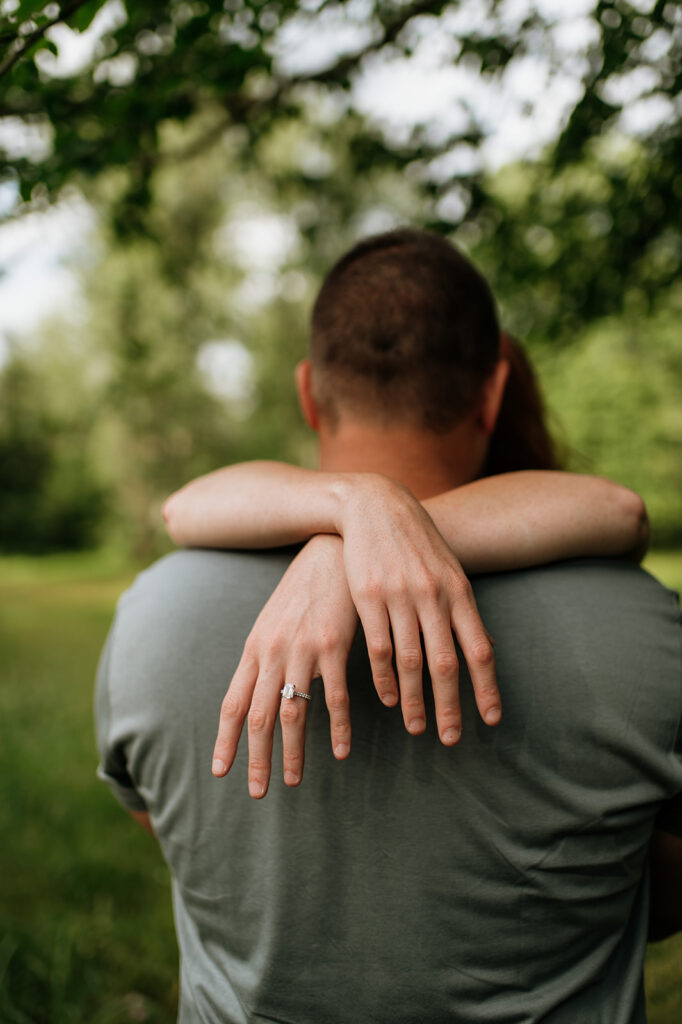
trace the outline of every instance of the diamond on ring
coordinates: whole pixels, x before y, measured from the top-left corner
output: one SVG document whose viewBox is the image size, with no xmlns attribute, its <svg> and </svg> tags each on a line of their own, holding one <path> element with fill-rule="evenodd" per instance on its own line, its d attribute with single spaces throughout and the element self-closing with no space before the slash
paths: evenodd
<svg viewBox="0 0 682 1024">
<path fill-rule="evenodd" d="M 286 699 L 292 699 L 295 697 L 299 697 L 308 701 L 312 700 L 309 694 L 298 691 L 295 688 L 295 684 L 291 683 L 285 683 L 281 691 L 282 697 Z"/>
</svg>

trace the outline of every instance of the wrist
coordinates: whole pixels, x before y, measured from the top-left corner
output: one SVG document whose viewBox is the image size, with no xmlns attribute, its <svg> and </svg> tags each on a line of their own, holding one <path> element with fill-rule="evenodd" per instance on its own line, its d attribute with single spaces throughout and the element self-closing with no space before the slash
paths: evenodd
<svg viewBox="0 0 682 1024">
<path fill-rule="evenodd" d="M 330 474 L 328 490 L 330 514 L 334 532 L 343 538 L 352 527 L 357 525 L 366 515 L 378 505 L 383 506 L 395 504 L 398 494 L 404 490 L 401 486 L 387 477 L 377 473 L 365 472 Z"/>
<path fill-rule="evenodd" d="M 325 474 L 325 500 L 326 510 L 329 521 L 328 526 L 329 532 L 334 533 L 343 538 L 346 525 L 349 505 L 353 491 L 352 477 L 356 474 L 342 473 Z"/>
</svg>

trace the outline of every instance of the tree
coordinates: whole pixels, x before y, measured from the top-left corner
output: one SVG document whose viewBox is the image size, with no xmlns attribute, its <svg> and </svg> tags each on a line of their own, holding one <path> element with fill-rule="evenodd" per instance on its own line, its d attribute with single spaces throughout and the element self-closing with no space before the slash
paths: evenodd
<svg viewBox="0 0 682 1024">
<path fill-rule="evenodd" d="M 0 548 L 3 552 L 26 551 L 37 552 L 88 547 L 97 542 L 99 525 L 105 508 L 106 494 L 88 456 L 86 439 L 92 410 L 82 395 L 74 402 L 77 383 L 71 378 L 69 401 L 55 400 L 59 377 L 54 363 L 42 367 L 14 351 L 0 375 L 0 479 L 2 483 L 2 500 L 0 504 Z"/>
<path fill-rule="evenodd" d="M 154 173 L 165 165 L 182 162 L 218 144 L 228 132 L 246 142 L 239 149 L 242 169 L 254 164 L 264 141 L 288 118 L 315 124 L 313 111 L 334 103 L 345 126 L 351 182 L 377 166 L 416 171 L 432 205 L 428 223 L 449 233 L 460 221 L 487 235 L 497 264 L 502 264 L 509 245 L 532 283 L 539 275 L 560 293 L 558 316 L 572 333 L 576 324 L 607 313 L 632 286 L 647 294 L 674 281 L 682 261 L 679 203 L 682 193 L 682 134 L 679 107 L 682 54 L 682 12 L 669 0 L 597 0 L 592 15 L 591 40 L 575 73 L 582 80 L 577 101 L 543 161 L 540 177 L 553 186 L 553 204 L 535 204 L 536 191 L 521 208 L 501 204 L 478 167 L 473 172 L 441 176 L 434 159 L 480 143 L 486 133 L 472 112 L 462 126 L 437 139 L 427 126 L 415 126 L 409 138 L 397 139 L 358 115 L 353 106 L 352 85 L 369 61 L 408 59 L 434 31 L 451 36 L 448 61 L 472 68 L 482 81 L 501 78 L 520 58 L 543 51 L 553 75 L 565 60 L 552 21 L 530 4 L 520 16 L 499 0 L 481 0 L 474 11 L 460 2 L 375 0 L 369 4 L 244 0 L 157 3 L 150 0 L 105 5 L 103 0 L 43 4 L 34 0 L 4 0 L 1 115 L 41 127 L 54 141 L 40 158 L 15 160 L 12 169 L 24 203 L 52 201 L 68 182 L 83 187 L 118 168 L 119 193 L 111 213 L 118 232 L 153 233 L 147 217 Z M 294 71 L 279 58 L 284 38 L 330 25 L 353 26 L 357 42 L 331 52 L 323 66 Z M 82 32 L 107 10 L 109 18 L 86 68 L 59 78 L 50 73 L 57 29 L 62 22 Z M 644 121 L 637 129 L 639 157 L 626 159 L 624 169 L 597 140 L 628 134 L 627 118 L 636 107 Z M 579 187 L 563 198 L 560 182 L 587 157 L 608 184 L 599 196 Z M 579 284 L 579 265 L 596 237 L 608 240 L 608 267 Z M 583 232 L 553 230 L 556 259 L 547 259 L 548 240 L 530 227 L 547 228 L 546 217 L 583 224 Z M 457 214 L 444 217 L 438 202 L 455 184 L 461 200 Z M 316 131 L 323 149 L 338 125 L 318 121 Z M 303 165 L 296 176 L 314 192 L 320 180 Z M 170 125 L 186 125 L 182 146 L 174 143 Z"/>
<path fill-rule="evenodd" d="M 469 69 L 479 83 L 504 82 L 518 62 L 539 49 L 556 75 L 564 60 L 555 26 L 529 3 L 526 12 L 497 0 L 403 3 L 185 2 L 36 3 L 4 0 L 0 76 L 0 123 L 34 127 L 47 143 L 5 169 L 20 195 L 10 217 L 58 199 L 76 185 L 100 212 L 99 245 L 83 284 L 90 314 L 78 329 L 84 361 L 98 368 L 92 388 L 88 473 L 108 494 L 108 520 L 123 523 L 134 552 L 147 558 L 158 540 L 160 499 L 188 477 L 235 458 L 270 456 L 296 459 L 309 452 L 291 390 L 282 386 L 305 349 L 307 306 L 325 270 L 358 235 L 406 222 L 426 225 L 458 241 L 485 269 L 500 300 L 505 326 L 526 339 L 543 364 L 554 406 L 565 409 L 568 438 L 592 470 L 611 473 L 643 490 L 670 539 L 676 534 L 672 481 L 680 449 L 679 423 L 672 412 L 679 373 L 679 297 L 674 284 L 682 262 L 680 120 L 670 115 L 679 101 L 682 16 L 671 3 L 596 2 L 589 22 L 590 40 L 574 73 L 581 86 L 557 136 L 538 157 L 488 173 L 476 154 L 486 134 L 473 109 L 456 129 L 417 123 L 402 137 L 358 112 L 354 84 L 371 62 L 408 62 L 435 33 L 447 40 L 447 60 Z M 255 276 L 239 262 L 240 210 L 247 204 L 286 224 L 294 240 L 256 303 L 240 301 Z M 215 397 L 201 369 L 202 353 L 210 340 L 230 339 L 249 354 L 252 380 L 248 400 Z M 315 66 L 281 58 L 283 40 L 293 33 L 350 26 L 354 37 Z M 97 36 L 88 65 L 67 76 L 54 70 L 60 26 Z M 656 448 L 650 460 L 635 459 L 636 447 L 625 443 L 634 422 Z M 647 334 L 657 340 L 645 366 L 652 378 L 645 385 L 635 369 Z M 653 106 L 659 111 L 633 128 L 632 116 Z"/>
</svg>

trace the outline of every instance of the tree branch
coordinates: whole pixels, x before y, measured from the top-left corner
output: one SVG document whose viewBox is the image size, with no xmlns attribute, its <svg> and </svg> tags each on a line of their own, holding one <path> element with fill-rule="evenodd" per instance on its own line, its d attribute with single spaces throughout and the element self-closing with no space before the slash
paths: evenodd
<svg viewBox="0 0 682 1024">
<path fill-rule="evenodd" d="M 329 67 L 316 73 L 295 75 L 279 81 L 275 89 L 266 99 L 239 97 L 232 97 L 224 104 L 228 108 L 225 116 L 185 149 L 167 155 L 164 160 L 182 162 L 198 155 L 220 138 L 221 134 L 235 121 L 235 117 L 241 120 L 262 108 L 270 107 L 278 102 L 294 87 L 309 83 L 340 82 L 366 55 L 378 51 L 395 40 L 402 29 L 414 18 L 422 15 L 439 13 L 449 0 L 419 0 L 419 2 L 406 6 L 393 18 L 384 23 L 383 31 L 380 37 L 352 55 L 342 57 Z"/>
<path fill-rule="evenodd" d="M 58 16 L 40 26 L 24 38 L 24 45 L 12 53 L 8 54 L 0 64 L 0 77 L 4 76 L 11 68 L 35 46 L 45 34 L 47 30 L 55 25 L 65 21 L 89 0 L 75 0 L 70 5 L 61 10 Z M 15 39 L 20 38 L 15 35 Z"/>
</svg>

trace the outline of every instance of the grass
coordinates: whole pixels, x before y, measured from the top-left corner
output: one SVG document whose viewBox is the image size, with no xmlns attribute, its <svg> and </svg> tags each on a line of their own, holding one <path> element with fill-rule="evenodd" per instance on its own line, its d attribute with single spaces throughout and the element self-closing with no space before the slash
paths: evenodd
<svg viewBox="0 0 682 1024">
<path fill-rule="evenodd" d="M 168 875 L 153 841 L 120 810 L 94 774 L 96 762 L 92 721 L 93 671 L 110 622 L 115 599 L 132 576 L 114 555 L 0 559 L 0 658 L 4 669 L 0 686 L 0 945 L 0 1023 L 5 1024 L 172 1024 L 177 1000 L 177 956 L 172 923 Z M 650 1024 L 675 1024 L 682 1019 L 682 934 L 650 948 L 646 975 Z M 667 584 L 682 590 L 682 552 L 652 554 L 647 566 Z"/>
<path fill-rule="evenodd" d="M 644 560 L 644 567 L 668 587 L 682 594 L 682 550 L 675 550 L 671 551 L 654 551 L 649 553 Z"/>
<path fill-rule="evenodd" d="M 167 873 L 153 841 L 121 811 L 94 776 L 96 761 L 92 720 L 93 672 L 111 617 L 114 600 L 128 579 L 112 575 L 98 560 L 3 560 L 0 566 L 0 655 L 4 669 L 0 693 L 0 902 L 0 1020 L 5 1024 L 123 1024 L 130 1021 L 171 1022 L 175 1018 L 177 959 L 171 914 Z"/>
</svg>

